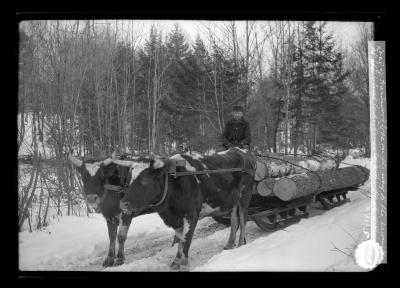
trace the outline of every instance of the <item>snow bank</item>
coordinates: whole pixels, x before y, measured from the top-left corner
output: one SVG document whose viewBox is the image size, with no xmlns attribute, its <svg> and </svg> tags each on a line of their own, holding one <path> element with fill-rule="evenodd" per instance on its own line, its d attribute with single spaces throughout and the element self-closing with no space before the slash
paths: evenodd
<svg viewBox="0 0 400 288">
<path fill-rule="evenodd" d="M 109 241 L 106 222 L 102 215 L 98 214 L 92 214 L 88 217 L 68 216 L 60 217 L 59 221 L 53 220 L 50 226 L 41 231 L 35 231 L 34 233 L 24 232 L 19 233 L 19 270 L 65 270 L 78 269 L 83 266 L 90 264 L 89 261 L 97 257 L 105 257 L 107 253 Z M 162 234 L 170 230 L 162 221 L 158 214 L 153 213 L 134 218 L 128 233 L 128 237 L 145 237 L 150 233 Z"/>
<path fill-rule="evenodd" d="M 230 251 L 224 251 L 210 259 L 208 263 L 195 269 L 195 271 L 331 271 L 340 265 L 342 271 L 361 271 L 354 262 L 352 258 L 338 251 L 333 251 L 335 246 L 347 253 L 352 252 L 357 243 L 364 240 L 363 228 L 366 223 L 363 218 L 368 216 L 369 210 L 369 200 L 359 201 L 346 204 L 346 208 L 340 209 L 334 209 L 311 219 L 304 219 L 300 223 L 258 239 L 249 244 Z"/>
<path fill-rule="evenodd" d="M 299 223 L 257 239 L 251 243 L 233 250 L 224 251 L 213 257 L 204 265 L 198 267 L 193 271 L 365 271 L 355 263 L 352 256 L 358 244 L 367 239 L 365 232 L 370 230 L 369 222 L 370 212 L 370 199 L 357 192 L 349 192 L 351 202 L 316 216 L 301 220 Z M 369 167 L 369 159 L 347 159 L 349 163 Z M 370 179 L 360 188 L 369 190 Z"/>
</svg>

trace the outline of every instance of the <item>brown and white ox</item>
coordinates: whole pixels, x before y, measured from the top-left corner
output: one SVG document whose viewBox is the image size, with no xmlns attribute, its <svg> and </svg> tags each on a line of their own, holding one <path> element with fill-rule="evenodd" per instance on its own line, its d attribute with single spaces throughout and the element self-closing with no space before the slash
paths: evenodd
<svg viewBox="0 0 400 288">
<path fill-rule="evenodd" d="M 108 255 L 103 263 L 104 267 L 122 265 L 125 259 L 124 252 L 124 245 L 132 218 L 142 214 L 151 213 L 155 211 L 149 209 L 145 211 L 140 211 L 136 214 L 123 212 L 120 208 L 119 202 L 123 194 L 105 188 L 105 184 L 119 186 L 123 186 L 126 182 L 131 180 L 131 176 L 129 172 L 130 167 L 123 167 L 112 163 L 111 158 L 106 159 L 102 161 L 96 160 L 89 160 L 83 161 L 69 154 L 70 161 L 74 164 L 82 179 L 85 196 L 88 204 L 92 209 L 99 210 L 106 220 L 108 229 L 109 239 L 109 250 Z M 115 259 L 115 252 L 116 240 L 118 240 L 118 252 Z M 131 162 L 131 167 L 139 163 Z"/>
<path fill-rule="evenodd" d="M 177 254 L 171 265 L 172 269 L 188 268 L 188 252 L 197 222 L 203 217 L 220 215 L 231 212 L 231 227 L 229 239 L 224 249 L 232 249 L 235 245 L 237 229 L 240 225 L 240 233 L 238 246 L 245 245 L 245 223 L 254 183 L 254 174 L 255 161 L 247 151 L 234 147 L 229 150 L 208 156 L 199 156 L 195 157 L 186 155 L 178 154 L 164 160 L 157 157 L 151 161 L 150 165 L 139 174 L 128 187 L 121 201 L 121 209 L 126 212 L 141 210 L 149 206 L 153 207 L 163 220 L 165 224 L 175 230 L 175 237 L 173 245 L 177 242 L 179 243 Z M 168 173 L 173 160 L 186 160 L 186 167 L 176 167 L 176 172 L 210 170 L 232 168 L 243 168 L 244 172 L 239 171 L 233 172 L 203 174 L 174 177 Z"/>
</svg>

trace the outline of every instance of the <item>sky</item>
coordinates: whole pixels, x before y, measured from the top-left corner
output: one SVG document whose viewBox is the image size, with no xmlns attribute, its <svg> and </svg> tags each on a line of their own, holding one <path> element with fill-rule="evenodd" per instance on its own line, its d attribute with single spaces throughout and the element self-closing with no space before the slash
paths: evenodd
<svg viewBox="0 0 400 288">
<path fill-rule="evenodd" d="M 121 28 L 126 27 L 131 27 L 139 33 L 146 37 L 149 32 L 150 25 L 154 24 L 166 34 L 173 29 L 175 23 L 179 24 L 186 37 L 189 41 L 195 41 L 197 34 L 202 34 L 202 29 L 204 32 L 204 24 L 206 25 L 213 22 L 218 23 L 222 23 L 222 21 L 203 21 L 181 20 L 132 20 L 134 21 L 126 20 L 124 21 L 118 21 Z M 360 26 L 364 24 L 373 25 L 369 22 L 351 22 L 329 21 L 327 23 L 327 30 L 333 33 L 334 38 L 337 40 L 338 45 L 343 45 L 345 48 L 357 41 L 360 37 L 359 32 Z M 245 21 L 236 21 L 239 27 Z M 256 21 L 261 22 L 267 23 L 267 21 Z"/>
<path fill-rule="evenodd" d="M 189 42 L 194 42 L 198 34 L 202 37 L 206 26 L 212 23 L 222 24 L 223 22 L 228 23 L 228 21 L 210 21 L 188 20 L 95 20 L 94 24 L 101 26 L 107 24 L 111 27 L 119 26 L 119 31 L 126 35 L 128 31 L 133 31 L 133 35 L 139 35 L 143 38 L 147 38 L 148 36 L 151 25 L 155 24 L 158 30 L 162 31 L 164 36 L 168 34 L 173 29 L 174 24 L 178 24 Z M 351 22 L 329 21 L 327 23 L 327 30 L 332 33 L 339 47 L 346 49 L 354 43 L 360 38 L 360 26 L 365 25 L 372 25 L 372 22 Z M 244 27 L 245 21 L 235 21 L 237 24 L 238 35 L 240 35 L 240 29 Z M 273 21 L 261 21 L 256 21 L 261 24 L 271 22 Z M 219 33 L 215 30 L 216 35 Z"/>
</svg>

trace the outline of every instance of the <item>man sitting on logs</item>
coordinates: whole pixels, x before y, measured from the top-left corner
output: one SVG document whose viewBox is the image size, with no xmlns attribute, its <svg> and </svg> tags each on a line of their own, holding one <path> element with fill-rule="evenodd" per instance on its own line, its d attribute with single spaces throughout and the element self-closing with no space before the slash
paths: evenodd
<svg viewBox="0 0 400 288">
<path fill-rule="evenodd" d="M 226 123 L 222 136 L 222 145 L 224 149 L 228 149 L 234 147 L 238 147 L 242 149 L 250 149 L 251 138 L 250 127 L 249 123 L 243 118 L 244 110 L 242 106 L 237 105 L 234 106 L 232 111 L 233 117 L 231 120 Z"/>
</svg>

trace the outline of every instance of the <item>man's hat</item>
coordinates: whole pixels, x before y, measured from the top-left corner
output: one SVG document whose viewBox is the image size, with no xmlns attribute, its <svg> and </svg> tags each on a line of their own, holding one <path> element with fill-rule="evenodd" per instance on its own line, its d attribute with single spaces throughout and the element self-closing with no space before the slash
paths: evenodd
<svg viewBox="0 0 400 288">
<path fill-rule="evenodd" d="M 233 112 L 244 112 L 244 108 L 242 106 L 238 105 L 234 105 L 233 108 Z"/>
</svg>

